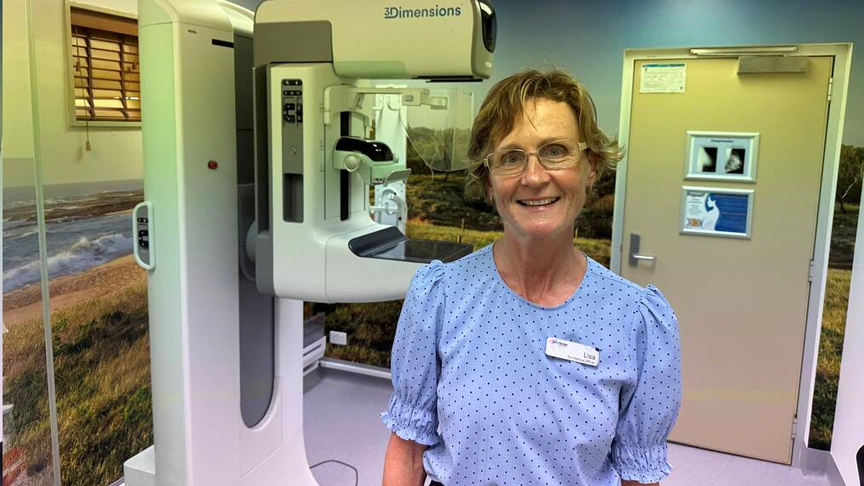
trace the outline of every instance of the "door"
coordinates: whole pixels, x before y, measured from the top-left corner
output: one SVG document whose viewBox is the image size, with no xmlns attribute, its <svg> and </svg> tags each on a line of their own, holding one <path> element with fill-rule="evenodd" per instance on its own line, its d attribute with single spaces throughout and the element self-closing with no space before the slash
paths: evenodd
<svg viewBox="0 0 864 486">
<path fill-rule="evenodd" d="M 635 61 L 623 225 L 621 274 L 640 285 L 655 284 L 664 292 L 679 317 L 682 350 L 684 397 L 678 421 L 670 441 L 782 463 L 790 463 L 808 304 L 810 267 L 813 256 L 833 57 L 803 57 L 803 73 L 738 73 L 739 59 L 693 58 L 662 62 L 676 71 L 663 78 L 652 72 L 657 61 Z M 638 235 L 639 248 L 631 247 L 631 235 Z M 655 259 L 630 259 L 631 253 Z M 643 86 L 643 71 L 652 77 Z M 739 142 L 747 149 L 731 150 Z"/>
</svg>

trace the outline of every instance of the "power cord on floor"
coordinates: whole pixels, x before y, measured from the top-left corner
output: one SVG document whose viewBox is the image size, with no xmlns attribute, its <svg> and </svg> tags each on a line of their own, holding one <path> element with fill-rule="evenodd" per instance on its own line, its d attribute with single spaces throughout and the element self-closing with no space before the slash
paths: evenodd
<svg viewBox="0 0 864 486">
<path fill-rule="evenodd" d="M 354 471 L 355 477 L 355 482 L 354 486 L 359 486 L 359 473 L 357 469 L 353 466 L 345 462 L 338 460 L 332 459 L 330 460 L 326 460 L 310 466 L 310 470 L 321 465 L 329 463 L 335 463 L 343 465 L 349 468 Z"/>
</svg>

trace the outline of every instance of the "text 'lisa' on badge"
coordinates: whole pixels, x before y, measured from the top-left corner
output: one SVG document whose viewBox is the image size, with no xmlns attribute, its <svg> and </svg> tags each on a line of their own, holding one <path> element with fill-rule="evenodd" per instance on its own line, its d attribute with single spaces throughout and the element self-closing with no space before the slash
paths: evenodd
<svg viewBox="0 0 864 486">
<path fill-rule="evenodd" d="M 578 343 L 552 337 L 548 337 L 546 344 L 546 355 L 557 358 L 576 362 L 594 367 L 598 366 L 600 357 L 600 352 L 597 348 Z"/>
</svg>

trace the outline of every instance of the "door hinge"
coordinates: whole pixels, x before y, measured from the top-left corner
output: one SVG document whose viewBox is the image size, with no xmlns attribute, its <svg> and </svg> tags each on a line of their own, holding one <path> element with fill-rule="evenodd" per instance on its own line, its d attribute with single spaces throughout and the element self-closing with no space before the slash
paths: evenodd
<svg viewBox="0 0 864 486">
<path fill-rule="evenodd" d="M 832 76 L 830 79 L 829 77 L 828 92 L 827 101 L 832 101 L 832 99 L 834 80 Z"/>
<path fill-rule="evenodd" d="M 814 277 L 814 260 L 811 259 L 809 263 L 808 282 L 812 282 Z"/>
<path fill-rule="evenodd" d="M 797 417 L 795 417 L 794 419 L 793 417 L 791 438 L 794 439 L 796 438 L 797 421 Z"/>
</svg>

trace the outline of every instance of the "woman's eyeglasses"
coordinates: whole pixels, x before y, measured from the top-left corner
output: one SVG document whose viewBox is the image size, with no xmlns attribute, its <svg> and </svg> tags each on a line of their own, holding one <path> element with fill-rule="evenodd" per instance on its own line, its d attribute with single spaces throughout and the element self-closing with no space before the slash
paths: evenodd
<svg viewBox="0 0 864 486">
<path fill-rule="evenodd" d="M 515 176 L 523 173 L 531 155 L 537 155 L 542 166 L 548 170 L 557 170 L 575 167 L 581 158 L 581 154 L 587 147 L 586 142 L 576 142 L 565 140 L 546 143 L 533 152 L 529 152 L 519 149 L 505 149 L 492 152 L 484 158 L 484 163 L 492 175 L 501 176 Z"/>
</svg>

